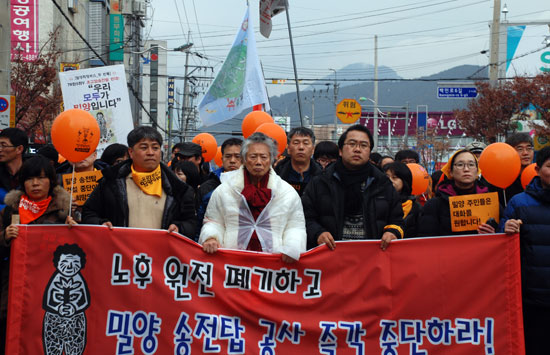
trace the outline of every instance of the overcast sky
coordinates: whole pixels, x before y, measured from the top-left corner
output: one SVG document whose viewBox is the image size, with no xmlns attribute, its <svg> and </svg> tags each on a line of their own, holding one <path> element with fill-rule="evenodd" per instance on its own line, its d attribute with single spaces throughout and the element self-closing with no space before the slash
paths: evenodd
<svg viewBox="0 0 550 355">
<path fill-rule="evenodd" d="M 378 35 L 378 64 L 392 68 L 403 78 L 414 78 L 435 73 L 461 64 L 488 65 L 488 55 L 479 52 L 489 49 L 489 31 L 488 24 L 493 15 L 493 1 L 473 0 L 396 0 L 383 2 L 348 0 L 290 0 L 290 14 L 299 78 L 321 78 L 334 74 L 330 69 L 338 70 L 352 63 L 374 64 L 374 35 Z M 190 65 L 211 65 L 217 70 L 227 55 L 244 15 L 247 6 L 245 0 L 152 0 L 145 34 L 149 39 L 168 40 L 168 47 L 173 48 L 187 42 L 187 32 L 191 32 L 190 42 L 194 43 L 193 50 L 207 56 L 208 62 L 192 55 Z M 273 18 L 274 26 L 270 39 L 259 35 L 258 0 L 250 0 L 251 17 L 256 33 L 259 56 L 264 68 L 266 78 L 293 78 L 293 73 L 286 17 L 283 13 Z M 550 21 L 550 0 L 507 0 L 506 5 L 508 10 L 507 19 L 511 22 L 534 21 Z M 168 66 L 168 75 L 184 75 L 185 55 L 170 52 Z M 271 95 L 294 89 L 291 85 L 269 85 L 268 89 Z M 356 72 L 358 77 L 365 77 L 367 73 Z"/>
</svg>

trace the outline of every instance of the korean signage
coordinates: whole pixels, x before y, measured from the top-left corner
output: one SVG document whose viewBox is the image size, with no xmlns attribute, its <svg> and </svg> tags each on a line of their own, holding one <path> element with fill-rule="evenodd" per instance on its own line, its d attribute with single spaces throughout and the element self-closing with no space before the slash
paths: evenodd
<svg viewBox="0 0 550 355">
<path fill-rule="evenodd" d="M 438 87 L 437 97 L 440 98 L 477 98 L 477 87 L 450 87 Z"/>
<path fill-rule="evenodd" d="M 39 28 L 38 11 L 39 9 L 38 0 L 11 0 L 10 10 L 11 14 L 11 61 L 15 61 L 19 58 L 23 61 L 27 62 L 37 60 L 39 51 Z"/>
<path fill-rule="evenodd" d="M 72 195 L 73 199 L 78 206 L 82 206 L 97 185 L 99 179 L 101 179 L 102 175 L 101 171 L 96 170 L 91 172 L 82 172 L 74 174 L 73 183 L 71 184 L 72 173 L 62 175 L 63 183 L 63 188 L 71 194 L 71 185 L 72 187 Z"/>
<path fill-rule="evenodd" d="M 306 253 L 294 264 L 283 263 L 280 255 L 220 249 L 214 256 L 204 253 L 201 246 L 181 236 L 158 230 L 115 228 L 111 230 L 103 226 L 19 226 L 19 237 L 12 243 L 7 355 L 41 355 L 44 348 L 74 348 L 85 354 L 375 354 L 523 354 L 519 236 L 489 235 L 394 240 L 387 251 L 381 251 L 379 241 L 338 242 L 334 252 L 323 246 Z"/>
<path fill-rule="evenodd" d="M 125 73 L 123 64 L 86 69 L 76 70 L 59 73 L 65 109 L 77 108 L 89 111 L 96 119 L 99 125 L 101 134 L 98 148 L 98 157 L 105 147 L 113 143 L 119 143 L 126 144 L 127 135 L 133 128 L 133 124 Z"/>
<path fill-rule="evenodd" d="M 498 224 L 499 218 L 499 201 L 497 192 L 491 192 L 493 193 L 473 194 L 469 195 L 453 196 L 449 197 L 449 202 L 451 217 L 451 223 L 452 231 L 456 232 L 477 230 L 480 224 L 486 223 L 488 219 L 493 218 Z"/>
<path fill-rule="evenodd" d="M 15 96 L 4 95 L 0 95 L 0 130 L 10 127 L 15 127 L 15 113 L 16 109 Z"/>
<path fill-rule="evenodd" d="M 124 19 L 122 14 L 110 14 L 110 36 L 109 59 L 112 61 L 124 61 L 124 53 L 123 49 L 124 45 Z"/>
<path fill-rule="evenodd" d="M 63 72 L 75 70 L 79 70 L 80 68 L 80 64 L 78 63 L 71 63 L 61 62 L 60 65 L 60 72 Z"/>
<path fill-rule="evenodd" d="M 353 123 L 358 120 L 361 116 L 361 107 L 359 103 L 354 99 L 343 99 L 337 106 L 336 110 L 336 114 L 338 118 L 339 118 L 341 122 L 349 124 Z"/>
<path fill-rule="evenodd" d="M 168 80 L 168 106 L 169 106 L 173 107 L 174 105 L 175 84 L 175 78 L 173 77 L 169 77 Z"/>
</svg>

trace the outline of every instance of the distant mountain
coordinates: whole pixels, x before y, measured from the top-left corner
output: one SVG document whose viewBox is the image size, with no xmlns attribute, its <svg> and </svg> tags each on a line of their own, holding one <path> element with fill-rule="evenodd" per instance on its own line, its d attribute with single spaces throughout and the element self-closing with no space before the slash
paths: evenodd
<svg viewBox="0 0 550 355">
<path fill-rule="evenodd" d="M 439 79 L 443 80 L 447 79 L 455 79 L 474 80 L 488 78 L 488 66 L 483 67 L 472 65 L 462 65 L 443 71 L 439 73 L 424 77 L 419 78 L 422 79 Z"/>
<path fill-rule="evenodd" d="M 365 79 L 370 80 L 374 79 L 374 66 L 370 64 L 360 63 L 355 63 L 346 66 L 341 69 L 336 71 L 336 78 L 340 86 L 341 87 L 353 85 L 358 82 L 352 80 Z M 392 68 L 385 66 L 379 66 L 378 71 L 378 77 L 385 80 L 392 79 L 402 79 Z M 333 84 L 335 79 L 334 75 L 328 75 L 320 80 L 326 80 L 326 83 Z M 310 86 L 305 90 L 312 90 L 314 86 Z"/>
<path fill-rule="evenodd" d="M 390 68 L 379 71 L 379 78 L 383 80 L 379 82 L 379 106 L 382 111 L 405 111 L 404 107 L 408 104 L 410 112 L 416 112 L 418 105 L 427 105 L 429 111 L 449 111 L 466 107 L 468 99 L 441 99 L 437 98 L 438 81 L 449 81 L 450 79 L 471 80 L 479 79 L 488 77 L 488 72 L 486 67 L 470 65 L 462 65 L 432 75 L 414 79 L 402 79 Z M 313 91 L 312 87 L 301 90 L 302 114 L 305 120 L 304 126 L 313 119 L 315 124 L 329 124 L 334 122 L 335 107 L 333 91 L 333 86 L 329 85 L 328 90 L 318 91 Z M 296 97 L 296 92 L 270 97 L 273 116 L 291 116 L 291 126 L 300 126 L 300 121 Z M 359 99 L 360 97 L 373 98 L 373 82 L 357 83 L 349 82 L 349 85 L 341 85 L 338 94 L 336 103 L 345 98 Z M 228 133 L 240 131 L 242 119 L 247 112 L 235 118 L 201 130 L 215 133 L 219 143 L 229 137 Z M 360 64 L 353 64 L 337 72 L 337 78 L 344 78 L 354 75 L 361 78 L 370 79 L 369 69 L 372 65 Z M 335 79 L 328 76 L 327 81 L 330 85 Z M 367 100 L 364 104 L 368 107 L 372 107 L 372 103 Z M 218 134 L 214 132 L 224 132 L 226 134 Z"/>
</svg>

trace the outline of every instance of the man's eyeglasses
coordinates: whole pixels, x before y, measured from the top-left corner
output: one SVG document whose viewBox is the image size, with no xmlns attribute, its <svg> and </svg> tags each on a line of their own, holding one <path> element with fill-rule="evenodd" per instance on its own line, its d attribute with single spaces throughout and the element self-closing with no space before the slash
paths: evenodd
<svg viewBox="0 0 550 355">
<path fill-rule="evenodd" d="M 535 149 L 531 146 L 527 147 L 517 147 L 515 148 L 517 152 L 521 153 L 526 152 L 531 152 Z"/>
<path fill-rule="evenodd" d="M 343 144 L 346 145 L 353 149 L 357 148 L 358 147 L 362 150 L 366 150 L 370 148 L 370 144 L 367 142 L 350 141 Z"/>
<path fill-rule="evenodd" d="M 16 146 L 4 144 L 0 144 L 0 149 L 3 149 L 16 147 Z"/>
</svg>

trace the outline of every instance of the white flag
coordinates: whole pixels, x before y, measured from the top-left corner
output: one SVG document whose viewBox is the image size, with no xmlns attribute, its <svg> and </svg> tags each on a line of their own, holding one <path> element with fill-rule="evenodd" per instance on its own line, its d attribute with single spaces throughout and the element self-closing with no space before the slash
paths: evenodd
<svg viewBox="0 0 550 355">
<path fill-rule="evenodd" d="M 246 109 L 261 104 L 265 104 L 266 110 L 269 110 L 269 103 L 259 60 L 257 53 L 253 27 L 249 19 L 249 9 L 247 9 L 243 22 L 230 51 L 222 67 L 198 107 L 200 117 L 204 126 L 210 126 L 234 117 Z"/>
<path fill-rule="evenodd" d="M 285 2 L 287 7 L 288 4 L 287 0 L 260 0 L 260 4 L 259 8 L 260 14 L 260 32 L 264 37 L 269 38 L 272 28 L 272 17 L 284 11 L 285 11 Z"/>
</svg>

